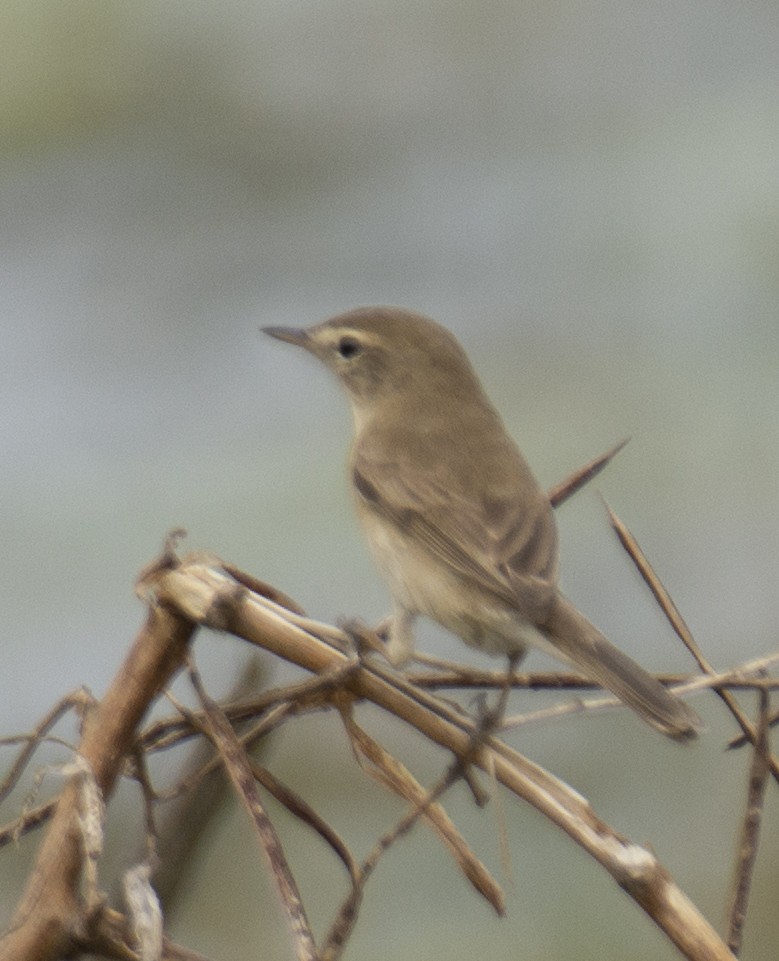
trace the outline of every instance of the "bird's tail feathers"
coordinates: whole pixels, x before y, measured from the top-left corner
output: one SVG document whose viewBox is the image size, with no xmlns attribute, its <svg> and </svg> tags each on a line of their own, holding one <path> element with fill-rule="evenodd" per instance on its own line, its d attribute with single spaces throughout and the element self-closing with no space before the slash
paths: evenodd
<svg viewBox="0 0 779 961">
<path fill-rule="evenodd" d="M 545 626 L 550 641 L 559 652 L 588 676 L 613 693 L 650 725 L 673 739 L 683 741 L 696 737 L 703 725 L 699 717 L 690 707 L 668 691 L 663 685 L 616 647 L 562 595 L 558 595 L 553 611 Z"/>
</svg>

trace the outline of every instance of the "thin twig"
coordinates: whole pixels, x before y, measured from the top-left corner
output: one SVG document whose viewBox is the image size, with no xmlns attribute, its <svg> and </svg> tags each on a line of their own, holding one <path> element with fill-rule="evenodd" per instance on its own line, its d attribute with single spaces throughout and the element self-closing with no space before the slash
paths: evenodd
<svg viewBox="0 0 779 961">
<path fill-rule="evenodd" d="M 134 946 L 129 943 L 127 934 L 129 927 L 127 918 L 118 911 L 104 907 L 93 920 L 85 937 L 76 937 L 76 945 L 91 957 L 100 956 L 118 961 L 138 961 L 139 956 Z M 206 956 L 177 944 L 166 937 L 163 940 L 163 951 L 160 961 L 210 961 Z"/>
<path fill-rule="evenodd" d="M 625 446 L 630 438 L 626 438 L 611 449 L 580 468 L 559 484 L 548 490 L 547 495 L 553 507 L 558 507 L 581 489 L 587 483 L 600 473 Z"/>
<path fill-rule="evenodd" d="M 58 801 L 58 796 L 42 804 L 24 811 L 20 816 L 9 823 L 0 827 L 0 849 L 10 843 L 16 843 L 28 833 L 40 827 L 48 821 L 56 809 Z"/>
<path fill-rule="evenodd" d="M 319 961 L 319 956 L 300 893 L 285 856 L 280 840 L 259 796 L 248 758 L 229 722 L 217 704 L 206 692 L 191 657 L 189 663 L 189 676 L 204 711 L 204 731 L 219 752 L 227 772 L 240 799 L 252 820 L 262 847 L 268 859 L 287 918 L 296 955 L 299 961 Z"/>
<path fill-rule="evenodd" d="M 626 526 L 604 500 L 610 522 L 624 548 L 657 601 L 670 624 L 703 672 L 714 675 L 715 670 L 705 657 L 693 637 L 681 614 L 635 539 Z M 717 689 L 717 693 L 741 728 L 743 733 L 753 745 L 757 743 L 757 731 L 730 691 L 723 689 Z M 770 771 L 775 780 L 779 785 L 779 760 L 772 754 L 769 758 Z"/>
<path fill-rule="evenodd" d="M 698 682 L 702 675 L 664 672 L 652 675 L 663 685 L 687 693 L 693 690 L 727 688 L 733 690 L 774 690 L 779 688 L 779 677 L 748 677 L 738 668 L 711 675 Z M 416 686 L 426 690 L 455 689 L 500 689 L 506 685 L 506 672 L 474 669 L 466 673 L 455 671 L 424 671 L 406 672 L 405 677 Z M 510 682 L 513 689 L 536 691 L 584 691 L 597 689 L 601 686 L 593 680 L 577 673 L 562 671 L 513 671 Z M 779 723 L 779 713 L 773 713 L 769 727 Z M 733 748 L 746 740 L 741 735 L 730 743 Z"/>
<path fill-rule="evenodd" d="M 727 944 L 734 955 L 739 956 L 741 950 L 749 897 L 757 853 L 765 792 L 769 770 L 769 693 L 762 690 L 759 694 L 759 708 L 757 728 L 757 740 L 753 752 L 749 775 L 747 800 L 738 849 L 729 917 Z"/>
<path fill-rule="evenodd" d="M 626 840 L 606 825 L 576 791 L 493 736 L 485 740 L 472 764 L 488 771 L 493 762 L 498 781 L 546 816 L 610 872 L 622 888 L 640 905 L 689 961 L 732 961 L 733 956 L 722 940 L 648 849 Z M 172 610 L 179 611 L 183 617 L 228 630 L 282 658 L 315 673 L 332 670 L 352 656 L 293 624 L 280 609 L 272 609 L 269 602 L 256 603 L 249 592 L 231 592 L 228 580 L 221 571 L 185 558 L 176 569 L 161 573 L 155 584 L 155 596 Z M 348 694 L 371 701 L 458 756 L 466 756 L 473 743 L 474 723 L 418 689 L 412 697 L 413 686 L 366 660 L 347 681 Z M 212 622 L 210 613 L 216 610 L 219 616 Z"/>
<path fill-rule="evenodd" d="M 268 713 L 270 709 L 282 704 L 288 706 L 296 714 L 330 707 L 332 693 L 342 687 L 345 681 L 355 668 L 353 661 L 337 665 L 333 670 L 281 688 L 272 688 L 249 697 L 237 699 L 221 706 L 231 724 L 239 724 L 244 721 L 253 720 Z M 201 731 L 178 713 L 160 719 L 148 725 L 139 736 L 140 746 L 147 752 L 165 750 L 183 741 L 197 736 Z M 198 723 L 204 717 L 198 712 L 191 712 Z"/>
<path fill-rule="evenodd" d="M 412 801 L 412 806 L 396 825 L 381 836 L 360 866 L 359 880 L 342 904 L 326 937 L 322 951 L 322 961 L 338 961 L 357 920 L 357 913 L 365 885 L 377 866 L 382 856 L 422 818 L 430 820 L 450 848 L 454 845 L 455 856 L 481 894 L 488 898 L 499 913 L 503 913 L 503 895 L 499 887 L 476 857 L 472 854 L 462 862 L 462 854 L 469 849 L 437 800 L 462 776 L 462 767 L 458 761 L 454 762 L 430 790 L 425 791 L 403 766 L 388 754 L 354 722 L 350 712 L 342 712 L 342 717 L 358 758 L 364 754 L 375 765 L 379 781 Z M 476 874 L 469 873 L 469 862 L 471 869 L 476 868 Z"/>
<path fill-rule="evenodd" d="M 683 695 L 710 689 L 718 691 L 732 687 L 741 687 L 748 689 L 770 691 L 779 686 L 779 679 L 757 678 L 749 678 L 750 673 L 761 672 L 779 661 L 779 652 L 746 662 L 731 671 L 707 675 L 694 675 L 680 683 L 670 686 L 673 693 Z M 586 713 L 597 713 L 613 709 L 624 709 L 624 703 L 617 697 L 609 695 L 598 697 L 579 698 L 533 711 L 507 717 L 501 727 L 503 731 Z"/>
<path fill-rule="evenodd" d="M 293 599 L 288 595 L 267 582 L 259 579 L 253 575 L 229 564 L 222 562 L 223 569 L 238 582 L 257 595 L 265 597 L 294 613 L 306 616 L 303 608 Z"/>
<path fill-rule="evenodd" d="M 132 749 L 140 721 L 161 688 L 180 667 L 195 626 L 192 620 L 156 605 L 149 609 L 147 619 L 104 696 L 86 716 L 78 753 L 94 777 L 97 788 L 105 801 L 112 795 L 126 756 Z M 17 905 L 9 928 L 0 938 L 0 961 L 19 961 L 23 959 L 53 961 L 71 954 L 75 934 L 84 920 L 81 886 L 84 863 L 81 835 L 77 829 L 80 801 L 77 780 L 71 777 L 57 799 L 56 810 L 38 851 L 23 894 Z"/>
<path fill-rule="evenodd" d="M 742 747 L 749 742 L 743 733 L 733 737 L 727 742 L 726 747 L 728 750 L 737 749 Z M 774 711 L 769 715 L 768 723 L 769 729 L 779 724 L 779 711 Z M 765 679 L 770 681 L 771 679 Z"/>
<path fill-rule="evenodd" d="M 359 868 L 356 860 L 342 838 L 312 807 L 267 769 L 254 759 L 250 759 L 251 771 L 256 780 L 295 817 L 313 829 L 331 848 L 345 867 L 352 883 L 356 883 L 359 873 Z"/>
<path fill-rule="evenodd" d="M 707 673 L 713 673 L 713 668 L 706 659 L 693 637 L 680 612 L 632 534 L 627 527 L 604 499 L 604 503 L 610 523 L 623 547 L 635 565 L 674 630 L 701 669 Z"/>
<path fill-rule="evenodd" d="M 94 704 L 94 699 L 85 688 L 80 688 L 64 697 L 41 719 L 33 730 L 28 734 L 0 739 L 0 746 L 22 743 L 24 746 L 17 756 L 8 773 L 0 784 L 0 803 L 4 800 L 16 784 L 21 774 L 26 767 L 38 746 L 43 743 L 55 743 L 73 750 L 74 746 L 59 738 L 46 736 L 49 730 L 66 714 L 74 707 L 83 712 L 89 705 Z"/>
<path fill-rule="evenodd" d="M 359 762 L 369 775 L 415 808 L 421 808 L 426 820 L 455 860 L 459 868 L 478 893 L 489 902 L 498 915 L 502 915 L 505 910 L 505 901 L 501 888 L 464 839 L 443 808 L 429 800 L 427 790 L 417 781 L 406 767 L 388 752 L 355 721 L 351 711 L 342 711 L 341 715 L 346 731 Z"/>
<path fill-rule="evenodd" d="M 413 684 L 426 690 L 453 689 L 503 689 L 507 684 L 506 670 L 491 670 L 471 668 L 462 670 L 406 671 L 405 676 Z M 599 688 L 598 683 L 592 679 L 571 671 L 513 671 L 510 682 L 511 688 L 531 691 L 590 690 Z M 687 679 L 689 675 L 677 673 L 655 675 L 663 685 L 672 685 L 681 683 Z"/>
</svg>

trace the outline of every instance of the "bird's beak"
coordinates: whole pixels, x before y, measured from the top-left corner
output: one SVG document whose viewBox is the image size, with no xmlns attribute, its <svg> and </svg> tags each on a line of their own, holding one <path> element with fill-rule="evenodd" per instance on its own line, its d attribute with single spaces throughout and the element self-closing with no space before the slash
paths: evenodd
<svg viewBox="0 0 779 961">
<path fill-rule="evenodd" d="M 311 338 L 309 332 L 302 328 L 297 328 L 277 326 L 262 327 L 263 332 L 277 339 L 287 342 L 309 349 L 311 348 Z"/>
</svg>

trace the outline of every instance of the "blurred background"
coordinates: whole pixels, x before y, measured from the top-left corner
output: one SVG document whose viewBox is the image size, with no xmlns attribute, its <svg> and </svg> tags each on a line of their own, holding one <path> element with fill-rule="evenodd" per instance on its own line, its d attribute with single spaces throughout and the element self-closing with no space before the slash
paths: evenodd
<svg viewBox="0 0 779 961">
<path fill-rule="evenodd" d="M 456 331 L 543 484 L 550 486 L 627 435 L 633 440 L 606 473 L 559 511 L 564 589 L 609 636 L 651 670 L 688 670 L 691 665 L 609 533 L 598 489 L 641 541 L 710 659 L 720 668 L 777 649 L 779 542 L 779 10 L 774 3 L 455 0 L 285 0 L 108 4 L 93 0 L 7 0 L 0 12 L 0 264 L 2 359 L 0 398 L 1 735 L 27 731 L 58 697 L 82 684 L 101 695 L 145 615 L 132 584 L 173 526 L 188 528 L 187 547 L 211 550 L 293 595 L 316 617 L 379 619 L 389 607 L 352 518 L 343 476 L 351 422 L 337 388 L 310 359 L 257 333 L 262 324 L 308 325 L 359 303 L 393 302 L 427 312 Z M 424 827 L 391 852 L 372 880 L 347 958 L 398 959 L 672 959 L 677 955 L 603 871 L 531 810 L 506 800 L 514 876 L 503 921 L 477 898 Z M 515 733 L 510 742 L 586 794 L 598 814 L 657 854 L 716 926 L 724 917 L 749 758 L 721 749 L 735 727 L 712 695 L 694 700 L 710 729 L 700 744 L 681 750 L 619 711 Z M 168 926 L 173 937 L 221 961 L 291 956 L 265 868 L 242 813 L 229 803 L 204 839 Z M 362 856 L 403 809 L 360 775 L 336 722 L 314 716 L 287 729 L 267 748 L 272 769 L 327 816 Z M 748 961 L 776 958 L 779 806 L 771 783 L 744 953 Z M 319 934 L 346 888 L 340 871 L 319 842 L 273 807 Z M 364 707 L 359 718 L 429 784 L 448 760 Z M 217 695 L 227 690 L 248 655 L 234 639 L 202 634 L 195 645 L 207 685 Z M 449 810 L 488 865 L 501 872 L 494 815 L 457 788 Z M 137 791 L 128 787 L 109 811 L 113 832 L 105 874 L 129 867 L 128 837 L 139 827 Z M 0 923 L 6 923 L 37 837 L 0 852 Z M 422 624 L 418 646 L 443 656 L 467 657 L 457 641 Z M 20 812 L 23 792 L 3 806 L 3 824 Z M 514 707 L 536 707 L 542 697 L 525 694 Z M 296 675 L 270 664 L 275 683 Z"/>
</svg>

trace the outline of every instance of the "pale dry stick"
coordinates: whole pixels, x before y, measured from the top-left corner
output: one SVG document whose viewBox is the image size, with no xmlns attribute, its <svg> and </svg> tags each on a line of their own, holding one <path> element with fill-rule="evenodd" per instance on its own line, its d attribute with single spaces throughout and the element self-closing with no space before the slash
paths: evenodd
<svg viewBox="0 0 779 961">
<path fill-rule="evenodd" d="M 779 658 L 779 654 L 773 653 L 746 662 L 727 671 L 710 675 L 682 673 L 660 673 L 653 675 L 658 681 L 681 694 L 720 686 L 732 689 L 756 690 L 763 689 L 771 690 L 779 687 L 779 678 L 749 676 L 773 665 Z M 454 662 L 416 651 L 413 659 L 420 664 L 430 666 L 434 670 L 422 671 L 405 670 L 404 675 L 413 685 L 429 690 L 444 688 L 499 688 L 505 685 L 506 672 L 501 670 L 488 670 Z M 595 681 L 580 674 L 568 671 L 514 671 L 512 675 L 512 687 L 530 690 L 592 690 L 601 687 Z M 770 724 L 779 719 L 776 713 L 770 717 Z"/>
<path fill-rule="evenodd" d="M 761 675 L 779 663 L 779 650 L 768 654 L 758 656 L 720 673 L 715 672 L 699 675 L 691 675 L 674 689 L 686 694 L 708 689 L 731 688 L 749 690 L 772 690 L 779 685 L 779 678 L 769 678 Z"/>
<path fill-rule="evenodd" d="M 732 737 L 726 744 L 726 749 L 729 750 L 739 749 L 745 745 L 750 743 L 748 738 L 742 733 Z M 769 718 L 768 727 L 772 728 L 779 723 L 779 712 L 774 712 Z M 768 685 L 766 685 L 766 689 L 768 689 Z"/>
<path fill-rule="evenodd" d="M 597 457 L 576 471 L 562 482 L 547 491 L 548 498 L 553 507 L 558 507 L 576 493 L 586 484 L 601 472 L 625 446 L 630 441 L 627 437 L 605 453 Z"/>
<path fill-rule="evenodd" d="M 231 721 L 240 722 L 263 712 L 266 716 L 248 731 L 241 734 L 241 742 L 249 744 L 256 738 L 265 735 L 283 719 L 279 713 L 270 709 L 275 705 L 288 705 L 290 714 L 298 715 L 306 711 L 327 710 L 331 705 L 328 699 L 354 668 L 354 664 L 344 663 L 331 675 L 307 679 L 301 683 L 268 691 L 251 698 L 226 705 L 223 709 Z M 198 732 L 178 713 L 151 723 L 139 736 L 132 751 L 142 750 L 149 753 L 161 751 L 198 736 Z M 0 827 L 0 848 L 19 839 L 47 822 L 56 808 L 57 797 L 35 807 L 24 810 L 17 818 Z M 170 789 L 153 794 L 154 801 L 166 802 L 172 800 L 189 790 L 218 766 L 219 761 L 211 759 L 190 779 L 184 778 Z M 25 735 L 17 740 L 26 743 L 29 737 Z"/>
<path fill-rule="evenodd" d="M 670 624 L 703 672 L 707 674 L 715 674 L 715 670 L 702 653 L 678 609 L 635 539 L 626 526 L 604 500 L 610 522 L 624 548 L 657 601 Z M 729 690 L 718 689 L 717 693 L 751 743 L 756 745 L 757 735 L 755 727 Z M 770 771 L 775 780 L 779 785 L 779 760 L 772 754 L 769 759 Z"/>
<path fill-rule="evenodd" d="M 300 684 L 290 684 L 286 698 L 274 697 L 274 706 L 269 709 L 263 701 L 264 716 L 247 730 L 235 735 L 240 746 L 247 754 L 248 762 L 254 778 L 295 817 L 314 829 L 342 861 L 353 882 L 356 874 L 356 862 L 344 841 L 307 803 L 262 765 L 248 754 L 255 741 L 280 726 L 286 721 L 303 713 L 303 709 L 296 699 L 307 701 L 314 695 L 319 699 L 338 681 L 342 682 L 354 669 L 354 665 L 347 665 L 343 668 L 339 668 L 331 675 L 312 678 Z M 167 800 L 182 791 L 189 790 L 208 774 L 225 765 L 218 753 L 176 786 L 170 795 L 157 795 L 159 799 Z M 207 719 L 205 712 L 191 711 L 185 707 L 168 691 L 167 696 L 178 710 L 189 729 L 201 731 Z M 241 718 L 246 718 L 246 705 L 234 705 L 230 709 Z M 308 704 L 309 709 L 321 710 L 334 705 L 320 701 L 317 705 Z M 220 710 L 231 725 L 235 722 L 224 705 L 220 705 Z"/>
<path fill-rule="evenodd" d="M 260 798 L 248 758 L 229 722 L 216 702 L 207 694 L 193 662 L 190 657 L 189 676 L 203 708 L 205 717 L 203 730 L 218 751 L 234 788 L 253 823 L 262 848 L 267 857 L 281 902 L 286 914 L 295 953 L 299 961 L 319 961 L 319 956 L 300 893 L 285 856 L 280 840 Z"/>
<path fill-rule="evenodd" d="M 58 796 L 46 802 L 24 811 L 19 816 L 9 823 L 4 825 L 0 828 L 0 849 L 10 843 L 17 843 L 23 836 L 48 822 L 56 809 L 58 801 Z"/>
<path fill-rule="evenodd" d="M 0 803 L 4 800 L 16 784 L 38 746 L 43 743 L 55 743 L 73 750 L 73 746 L 62 739 L 48 735 L 48 731 L 66 714 L 74 707 L 83 713 L 87 708 L 94 704 L 94 699 L 84 688 L 80 688 L 60 700 L 41 720 L 29 734 L 0 738 L 0 746 L 9 746 L 20 742 L 23 746 L 5 778 L 0 783 Z"/>
<path fill-rule="evenodd" d="M 76 779 L 71 778 L 57 799 L 55 813 L 37 853 L 35 864 L 7 931 L 0 939 L 0 961 L 57 961 L 69 955 L 77 938 L 85 932 L 88 921 L 80 895 L 83 867 L 83 857 L 78 820 L 79 793 Z M 194 628 L 193 621 L 156 605 L 149 610 L 147 619 L 105 695 L 86 716 L 79 753 L 94 775 L 98 787 L 106 801 L 112 793 L 125 757 L 131 752 L 138 724 L 156 695 L 181 665 Z"/>
<path fill-rule="evenodd" d="M 91 957 L 100 957 L 125 961 L 138 961 L 138 955 L 135 950 L 135 946 L 129 943 L 127 933 L 129 928 L 128 919 L 122 914 L 114 909 L 104 908 L 96 918 L 87 936 L 82 940 L 76 937 L 75 946 Z M 211 961 L 206 956 L 177 944 L 164 936 L 163 941 L 163 951 L 160 961 Z"/>
<path fill-rule="evenodd" d="M 231 723 L 236 724 L 254 719 L 257 715 L 266 716 L 278 706 L 284 706 L 298 713 L 328 708 L 330 694 L 342 686 L 345 678 L 355 667 L 354 663 L 345 663 L 330 674 L 308 678 L 299 683 L 266 690 L 250 697 L 231 701 L 221 707 Z M 198 736 L 200 730 L 192 728 L 188 721 L 178 713 L 161 718 L 149 724 L 140 734 L 138 739 L 140 748 L 148 753 L 165 750 L 183 741 Z M 267 730 L 257 728 L 251 736 L 266 735 Z M 202 718 L 201 714 L 195 710 L 194 718 Z M 271 605 L 271 609 L 278 610 L 278 605 Z"/>
<path fill-rule="evenodd" d="M 422 818 L 432 819 L 438 827 L 445 842 L 460 837 L 438 800 L 462 775 L 461 765 L 457 762 L 451 765 L 432 788 L 425 791 L 396 760 L 389 755 L 361 729 L 353 724 L 349 733 L 356 735 L 359 752 L 366 751 L 372 760 L 378 761 L 380 771 L 387 774 L 389 787 L 408 789 L 412 806 L 396 825 L 381 836 L 361 865 L 359 882 L 344 901 L 324 941 L 321 961 L 338 961 L 356 922 L 359 905 L 366 884 L 384 854 Z M 474 855 L 460 866 L 466 871 L 475 867 L 479 876 L 486 882 L 491 894 L 484 890 L 480 891 L 486 898 L 497 897 L 496 904 L 502 908 L 503 899 L 502 892 Z M 478 885 L 479 881 L 472 877 L 472 881 Z"/>
<path fill-rule="evenodd" d="M 727 943 L 735 957 L 740 955 L 753 873 L 759 845 L 759 838 L 765 792 L 769 770 L 769 693 L 762 690 L 759 695 L 759 709 L 757 729 L 757 742 L 754 747 L 748 782 L 748 793 L 738 850 L 729 918 Z"/>
<path fill-rule="evenodd" d="M 408 803 L 418 815 L 422 814 L 454 859 L 461 871 L 477 892 L 489 902 L 498 915 L 505 914 L 505 900 L 501 888 L 464 839 L 442 806 L 435 803 L 428 790 L 423 787 L 403 764 L 396 759 L 362 728 L 355 721 L 351 710 L 341 710 L 342 720 L 356 757 L 361 766 L 374 779 Z"/>
<path fill-rule="evenodd" d="M 650 851 L 621 837 L 597 817 L 583 797 L 555 777 L 494 737 L 487 739 L 471 762 L 484 770 L 494 763 L 496 777 L 505 787 L 540 811 L 600 863 L 690 961 L 733 961 L 733 954 Z M 184 559 L 178 569 L 160 572 L 155 584 L 158 601 L 180 612 L 183 617 L 230 632 L 314 673 L 332 670 L 349 656 L 292 624 L 281 614 L 255 602 L 250 592 L 236 592 L 234 582 L 218 570 Z M 348 689 L 408 723 L 425 736 L 460 757 L 468 757 L 473 744 L 474 723 L 458 716 L 445 717 L 420 703 L 401 686 L 378 674 L 371 664 L 363 663 L 347 682 Z"/>
<path fill-rule="evenodd" d="M 358 864 L 345 842 L 335 830 L 306 802 L 266 768 L 253 759 L 249 758 L 250 768 L 255 779 L 264 788 L 297 819 L 311 827 L 333 851 L 345 867 L 352 884 L 356 883 L 359 872 Z"/>
<path fill-rule="evenodd" d="M 733 687 L 741 687 L 745 689 L 769 691 L 779 687 L 779 678 L 770 679 L 757 677 L 750 679 L 748 674 L 761 672 L 779 662 L 779 651 L 770 655 L 765 655 L 743 664 L 732 670 L 708 675 L 696 675 L 687 680 L 671 686 L 671 690 L 677 694 L 686 694 L 711 689 L 717 690 Z M 625 705 L 617 698 L 610 695 L 600 697 L 580 698 L 533 711 L 507 717 L 501 727 L 502 731 L 512 730 L 517 728 L 586 713 L 596 713 L 612 709 L 622 709 Z"/>
<path fill-rule="evenodd" d="M 372 658 L 368 664 L 355 653 L 357 643 L 366 642 L 372 645 L 372 638 L 378 640 L 374 632 L 359 621 L 351 620 L 349 632 L 307 618 L 303 619 L 266 599 L 253 597 L 259 606 L 266 610 L 271 617 L 278 617 L 312 635 L 345 656 L 350 665 L 364 666 L 374 675 L 387 681 L 426 708 L 444 719 L 467 722 L 473 731 L 478 730 L 470 715 L 456 702 L 444 700 L 415 685 L 407 679 L 406 675 L 395 670 L 382 658 Z M 503 676 L 505 685 L 505 671 Z"/>
</svg>

